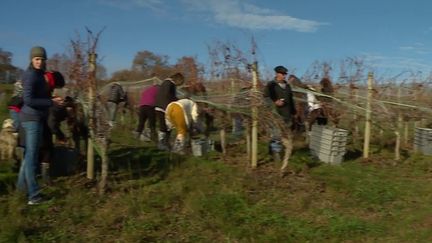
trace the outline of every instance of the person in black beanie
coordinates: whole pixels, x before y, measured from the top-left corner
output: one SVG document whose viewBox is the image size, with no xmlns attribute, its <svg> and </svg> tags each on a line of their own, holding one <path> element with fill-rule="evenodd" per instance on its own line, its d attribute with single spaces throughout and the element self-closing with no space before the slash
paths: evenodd
<svg viewBox="0 0 432 243">
<path fill-rule="evenodd" d="M 48 115 L 48 109 L 54 104 L 62 104 L 62 98 L 51 98 L 49 94 L 44 76 L 47 56 L 44 47 L 36 46 L 30 50 L 30 65 L 23 75 L 23 106 L 20 112 L 20 118 L 21 124 L 25 132 L 25 147 L 24 158 L 21 163 L 18 177 L 17 188 L 22 191 L 26 191 L 28 198 L 28 205 L 33 205 L 41 203 L 44 199 L 41 195 L 39 186 L 36 180 L 36 170 L 39 159 L 39 148 L 43 134 L 43 128 Z"/>
</svg>

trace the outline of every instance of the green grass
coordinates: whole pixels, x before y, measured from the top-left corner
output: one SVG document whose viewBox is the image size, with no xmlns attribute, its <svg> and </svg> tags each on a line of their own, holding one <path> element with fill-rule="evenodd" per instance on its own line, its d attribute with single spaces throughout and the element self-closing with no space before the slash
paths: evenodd
<svg viewBox="0 0 432 243">
<path fill-rule="evenodd" d="M 20 240 L 35 242 L 53 241 L 58 242 L 109 241 L 116 239 L 121 242 L 148 241 L 253 241 L 261 242 L 348 241 L 405 241 L 426 242 L 432 238 L 430 230 L 432 206 L 430 197 L 432 190 L 427 183 L 429 176 L 427 170 L 422 174 L 410 168 L 424 167 L 424 161 L 408 161 L 399 167 L 379 167 L 350 162 L 340 166 L 320 165 L 282 179 L 275 175 L 260 174 L 259 171 L 246 172 L 240 167 L 221 162 L 194 158 L 174 165 L 159 166 L 170 159 L 168 154 L 161 154 L 155 159 L 146 157 L 151 149 L 142 148 L 142 156 L 147 162 L 137 167 L 126 169 L 115 167 L 108 194 L 98 197 L 95 189 L 85 187 L 85 180 L 79 176 L 58 179 L 55 185 L 47 189 L 55 198 L 46 205 L 35 207 L 24 206 L 22 196 L 12 193 L 1 199 L 0 240 L 6 242 Z M 131 172 L 142 168 L 141 174 L 130 173 L 125 177 L 122 173 Z M 127 162 L 132 166 L 140 160 L 136 157 Z M 305 159 L 300 156 L 293 159 L 296 163 Z"/>
<path fill-rule="evenodd" d="M 24 197 L 13 190 L 15 175 L 7 164 L 0 165 L 0 176 L 9 175 L 14 178 L 9 181 L 5 180 L 4 194 L 0 196 L 0 242 L 153 242 L 158 241 L 179 242 L 430 242 L 432 238 L 432 189 L 430 185 L 432 168 L 431 158 L 417 154 L 409 154 L 407 158 L 395 165 L 385 153 L 373 155 L 370 161 L 364 162 L 360 159 L 352 159 L 339 166 L 328 166 L 310 157 L 307 149 L 297 148 L 290 162 L 289 174 L 282 178 L 279 173 L 279 165 L 269 162 L 265 143 L 260 144 L 259 168 L 253 171 L 249 168 L 243 144 L 239 143 L 228 147 L 228 156 L 213 152 L 204 157 L 174 156 L 157 150 L 154 146 L 131 140 L 129 130 L 120 128 L 113 131 L 113 143 L 109 152 L 110 162 L 110 174 L 107 194 L 102 196 L 98 195 L 96 186 L 81 175 L 56 178 L 54 184 L 43 189 L 54 198 L 46 204 L 34 207 L 26 206 Z"/>
</svg>

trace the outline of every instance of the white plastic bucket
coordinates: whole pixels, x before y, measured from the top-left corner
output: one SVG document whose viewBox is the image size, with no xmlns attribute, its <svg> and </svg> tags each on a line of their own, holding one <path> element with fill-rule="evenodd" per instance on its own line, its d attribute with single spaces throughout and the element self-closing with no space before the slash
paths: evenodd
<svg viewBox="0 0 432 243">
<path fill-rule="evenodd" d="M 192 154 L 197 157 L 203 156 L 207 151 L 207 141 L 200 139 L 196 139 L 191 141 Z"/>
</svg>

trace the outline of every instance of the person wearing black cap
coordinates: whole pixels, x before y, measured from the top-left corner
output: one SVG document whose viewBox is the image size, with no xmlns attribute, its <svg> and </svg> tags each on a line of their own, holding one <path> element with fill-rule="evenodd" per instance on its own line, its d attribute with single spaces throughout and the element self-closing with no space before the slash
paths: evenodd
<svg viewBox="0 0 432 243">
<path fill-rule="evenodd" d="M 272 101 L 275 106 L 277 113 L 281 116 L 285 123 L 287 127 L 291 128 L 293 123 L 293 119 L 296 113 L 292 90 L 290 86 L 285 79 L 289 70 L 283 66 L 278 66 L 274 68 L 275 73 L 275 77 L 273 81 L 268 82 L 264 90 L 264 96 L 268 98 Z M 280 139 L 281 135 L 274 131 L 270 145 L 270 151 L 273 156 L 275 160 L 280 160 L 280 152 L 282 152 L 282 147 Z"/>
</svg>

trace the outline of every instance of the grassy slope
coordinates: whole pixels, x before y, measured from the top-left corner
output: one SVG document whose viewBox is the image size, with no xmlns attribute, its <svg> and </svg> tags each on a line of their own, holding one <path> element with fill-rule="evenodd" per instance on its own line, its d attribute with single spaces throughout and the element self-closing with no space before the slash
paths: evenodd
<svg viewBox="0 0 432 243">
<path fill-rule="evenodd" d="M 307 241 L 396 242 L 430 242 L 432 238 L 432 188 L 430 184 L 432 177 L 432 166 L 429 158 L 413 154 L 395 167 L 384 154 L 376 155 L 371 162 L 365 163 L 358 160 L 349 161 L 340 166 L 319 165 L 309 157 L 306 150 L 297 149 L 290 166 L 291 175 L 281 178 L 277 172 L 277 166 L 264 157 L 260 158 L 262 165 L 255 171 L 248 169 L 242 146 L 230 146 L 229 157 L 224 158 L 215 152 L 204 158 L 173 156 L 159 152 L 153 147 L 128 140 L 129 132 L 116 131 L 110 157 L 112 161 L 110 191 L 104 196 L 98 196 L 94 186 L 81 175 L 58 178 L 53 185 L 44 190 L 55 198 L 47 204 L 34 207 L 27 207 L 23 198 L 11 190 L 0 197 L 0 242 L 28 241 L 33 242 L 99 242 L 178 241 L 208 242 L 212 241 L 303 242 Z M 3 166 L 2 172 L 10 171 Z"/>
</svg>

